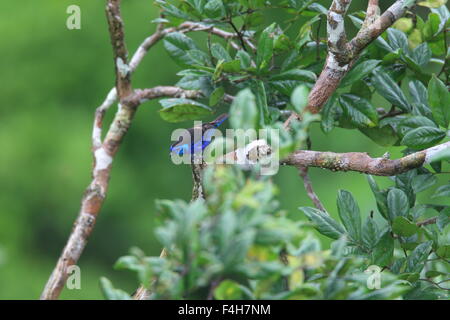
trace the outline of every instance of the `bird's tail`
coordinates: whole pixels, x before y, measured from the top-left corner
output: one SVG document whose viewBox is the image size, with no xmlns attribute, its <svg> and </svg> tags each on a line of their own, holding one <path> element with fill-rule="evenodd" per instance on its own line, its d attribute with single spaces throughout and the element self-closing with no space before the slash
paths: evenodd
<svg viewBox="0 0 450 320">
<path fill-rule="evenodd" d="M 228 115 L 229 114 L 225 113 L 221 115 L 210 123 L 216 127 L 219 127 L 228 117 Z"/>
</svg>

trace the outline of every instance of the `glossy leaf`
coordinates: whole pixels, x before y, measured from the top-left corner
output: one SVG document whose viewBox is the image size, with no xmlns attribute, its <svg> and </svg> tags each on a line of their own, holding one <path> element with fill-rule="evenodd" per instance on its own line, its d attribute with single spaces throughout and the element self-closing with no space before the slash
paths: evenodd
<svg viewBox="0 0 450 320">
<path fill-rule="evenodd" d="M 396 217 L 393 222 L 392 227 L 393 232 L 398 235 L 404 237 L 410 237 L 415 234 L 419 231 L 419 227 L 418 227 L 407 219 L 405 217 L 401 216 L 402 217 Z"/>
<path fill-rule="evenodd" d="M 258 112 L 254 95 L 250 89 L 244 89 L 238 93 L 233 102 L 230 108 L 230 122 L 231 126 L 235 129 L 253 129 L 257 127 L 258 119 Z"/>
<path fill-rule="evenodd" d="M 196 101 L 188 99 L 180 98 L 172 98 L 168 99 L 159 100 L 163 108 L 159 112 L 161 117 L 165 120 L 169 122 L 180 122 L 188 120 L 197 120 L 202 117 L 208 115 L 212 114 L 212 109 L 205 105 Z"/>
<path fill-rule="evenodd" d="M 433 146 L 445 137 L 446 135 L 445 131 L 443 131 L 437 128 L 428 126 L 424 126 L 411 130 L 406 134 L 402 140 L 402 144 L 412 148 L 418 149 L 422 149 Z"/>
<path fill-rule="evenodd" d="M 351 193 L 344 190 L 339 190 L 337 201 L 338 211 L 341 220 L 349 234 L 350 237 L 355 241 L 359 241 L 361 238 L 361 220 L 360 211 L 358 206 Z"/>
<path fill-rule="evenodd" d="M 410 105 L 402 90 L 388 73 L 384 69 L 378 68 L 373 72 L 372 82 L 375 87 L 379 93 L 391 103 L 396 106 L 407 112 L 411 111 Z"/>
<path fill-rule="evenodd" d="M 364 78 L 370 74 L 379 64 L 382 61 L 378 60 L 374 60 L 372 59 L 370 60 L 366 60 L 360 63 L 350 70 L 349 72 L 343 79 L 340 86 L 343 87 L 350 85 Z"/>
<path fill-rule="evenodd" d="M 418 245 L 408 257 L 407 260 L 407 266 L 406 271 L 409 272 L 419 272 L 423 269 L 425 260 L 427 259 L 430 253 L 432 246 L 433 241 L 428 241 Z"/>
<path fill-rule="evenodd" d="M 341 225 L 326 213 L 321 211 L 314 208 L 306 207 L 300 207 L 299 209 L 303 211 L 308 218 L 312 221 L 319 232 L 324 235 L 328 237 L 336 240 L 340 238 L 347 233 L 345 231 Z"/>
<path fill-rule="evenodd" d="M 294 107 L 295 111 L 300 114 L 302 113 L 304 109 L 307 105 L 308 104 L 309 88 L 304 85 L 299 85 L 301 86 L 296 87 L 293 92 L 291 98 L 291 102 Z"/>
<path fill-rule="evenodd" d="M 355 95 L 345 94 L 340 97 L 340 103 L 345 115 L 346 119 L 350 120 L 351 123 L 358 127 L 375 127 L 378 123 L 378 116 L 377 112 L 370 102 L 363 98 L 361 98 Z"/>
<path fill-rule="evenodd" d="M 389 218 L 392 223 L 396 218 L 401 216 L 406 217 L 408 214 L 409 208 L 409 204 L 408 199 L 406 195 L 401 189 L 394 188 L 389 191 L 387 198 L 387 203 L 389 211 Z"/>
<path fill-rule="evenodd" d="M 386 231 L 381 237 L 374 249 L 372 253 L 372 263 L 381 267 L 390 265 L 393 258 L 394 248 L 394 240 L 391 235 L 389 231 Z"/>
<path fill-rule="evenodd" d="M 450 94 L 446 87 L 444 83 L 434 75 L 433 76 L 429 83 L 428 88 L 428 94 L 429 104 L 432 110 L 433 116 L 437 123 L 447 129 L 450 119 Z"/>
</svg>

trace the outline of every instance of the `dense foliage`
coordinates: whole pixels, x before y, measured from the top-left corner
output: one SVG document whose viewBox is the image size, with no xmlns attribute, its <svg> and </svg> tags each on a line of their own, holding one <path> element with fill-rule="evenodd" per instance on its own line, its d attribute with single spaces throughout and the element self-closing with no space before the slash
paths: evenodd
<svg viewBox="0 0 450 320">
<path fill-rule="evenodd" d="M 367 188 L 372 191 L 377 205 L 367 218 L 361 213 L 357 202 L 349 191 L 340 190 L 337 197 L 338 222 L 325 212 L 298 204 L 310 222 L 292 220 L 276 200 L 277 188 L 270 179 L 238 168 L 208 167 L 203 180 L 206 197 L 192 202 L 158 200 L 161 223 L 155 234 L 168 255 L 160 257 L 147 257 L 140 249 L 133 249 L 129 255 L 119 259 L 115 267 L 136 271 L 140 282 L 149 289 L 154 299 L 208 299 L 448 299 L 450 253 L 450 205 L 436 205 L 416 199 L 419 193 L 436 185 L 444 163 L 448 163 L 449 153 L 442 153 L 430 165 L 391 177 L 392 184 L 383 190 L 369 175 Z M 234 128 L 275 128 L 281 130 L 279 149 L 281 159 L 299 148 L 308 148 L 308 128 L 312 122 L 321 121 L 321 129 L 332 136 L 335 126 L 360 132 L 381 146 L 402 146 L 404 155 L 437 145 L 448 139 L 450 116 L 450 95 L 448 91 L 448 62 L 450 51 L 446 40 L 450 14 L 444 1 L 423 1 L 365 49 L 338 89 L 322 109 L 321 116 L 305 114 L 302 121 L 293 122 L 290 130 L 283 129 L 284 111 L 291 110 L 302 113 L 307 104 L 308 94 L 322 70 L 327 52 L 324 26 L 328 9 L 315 1 L 188 0 L 184 1 L 157 1 L 163 16 L 153 22 L 173 26 L 190 21 L 240 34 L 239 38 L 226 40 L 212 35 L 195 40 L 185 33 L 171 32 L 163 40 L 167 54 L 182 68 L 177 87 L 203 92 L 204 99 L 169 98 L 161 100 L 160 117 L 169 122 L 198 120 L 228 106 L 225 95 L 235 96 L 230 109 L 230 125 Z M 285 15 L 284 24 L 262 25 L 263 10 L 279 10 Z M 107 299 L 130 298 L 128 294 L 113 287 L 108 280 L 102 278 L 102 287 Z M 366 283 L 375 265 L 381 273 L 381 288 L 372 290 Z M 365 12 L 352 12 L 347 16 L 357 30 L 362 26 Z M 450 197 L 450 185 L 443 183 L 435 190 L 434 197 Z M 334 240 L 330 249 L 321 245 L 316 232 Z M 421 223 L 434 215 L 434 221 Z"/>
</svg>

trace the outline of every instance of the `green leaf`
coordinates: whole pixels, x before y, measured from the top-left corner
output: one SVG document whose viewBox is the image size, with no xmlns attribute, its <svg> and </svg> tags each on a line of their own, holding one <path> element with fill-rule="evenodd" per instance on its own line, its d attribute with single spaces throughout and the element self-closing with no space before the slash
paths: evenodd
<svg viewBox="0 0 450 320">
<path fill-rule="evenodd" d="M 217 19 L 222 17 L 225 16 L 225 8 L 221 0 L 208 0 L 204 8 L 204 11 L 207 16 L 212 19 Z"/>
<path fill-rule="evenodd" d="M 164 9 L 163 12 L 165 16 L 172 16 L 181 19 L 185 20 L 189 20 L 190 18 L 190 16 L 186 13 L 179 9 L 175 6 L 169 3 L 164 3 L 160 2 L 162 8 Z"/>
<path fill-rule="evenodd" d="M 424 126 L 425 127 L 420 127 L 412 130 L 407 133 L 404 137 L 401 142 L 402 144 L 412 148 L 419 149 L 424 149 L 432 146 L 443 139 L 446 135 L 446 132 L 434 127 Z"/>
<path fill-rule="evenodd" d="M 211 106 L 215 106 L 216 105 L 220 102 L 223 97 L 225 93 L 225 89 L 222 87 L 217 87 L 211 94 L 209 99 L 209 103 Z"/>
<path fill-rule="evenodd" d="M 312 72 L 307 70 L 296 69 L 293 69 L 289 70 L 273 76 L 271 78 L 272 81 L 289 80 L 305 81 L 310 82 L 315 82 L 317 79 L 316 75 Z"/>
<path fill-rule="evenodd" d="M 352 69 L 343 79 L 340 85 L 342 87 L 344 87 L 352 84 L 368 76 L 378 65 L 381 61 L 379 60 L 367 60 L 360 63 L 353 68 Z"/>
<path fill-rule="evenodd" d="M 204 9 L 205 3 L 207 1 L 203 0 L 187 0 L 187 4 L 188 3 L 200 14 L 202 14 Z"/>
<path fill-rule="evenodd" d="M 429 104 L 432 110 L 433 116 L 437 123 L 447 129 L 450 119 L 450 94 L 446 87 L 444 83 L 434 75 L 433 75 L 429 83 L 428 88 L 428 92 Z"/>
<path fill-rule="evenodd" d="M 247 69 L 251 67 L 251 59 L 250 55 L 246 52 L 242 50 L 240 50 L 236 53 L 236 57 L 239 61 L 240 59 L 241 68 L 243 69 Z"/>
<path fill-rule="evenodd" d="M 447 208 L 441 211 L 436 221 L 436 224 L 440 232 L 443 232 L 446 227 L 450 222 L 450 207 L 447 207 Z"/>
<path fill-rule="evenodd" d="M 295 111 L 300 114 L 302 113 L 304 108 L 307 106 L 308 102 L 309 91 L 310 91 L 308 87 L 304 85 L 300 85 L 295 88 L 292 94 L 291 98 L 291 102 L 294 107 Z"/>
<path fill-rule="evenodd" d="M 450 14 L 449 10 L 447 6 L 441 6 L 437 8 L 431 8 L 431 12 L 438 15 L 440 18 L 439 32 L 441 32 L 444 28 L 447 23 L 448 25 L 448 22 L 450 18 Z"/>
<path fill-rule="evenodd" d="M 115 269 L 120 270 L 126 269 L 127 270 L 137 271 L 141 269 L 143 267 L 142 266 L 138 258 L 134 256 L 123 256 L 118 259 L 114 266 Z"/>
<path fill-rule="evenodd" d="M 223 60 L 226 62 L 228 62 L 232 60 L 232 59 L 229 53 L 228 52 L 221 44 L 217 43 L 213 43 L 211 47 L 211 52 L 212 56 L 218 60 Z"/>
<path fill-rule="evenodd" d="M 257 127 L 258 119 L 258 112 L 256 104 L 255 97 L 250 89 L 244 89 L 239 92 L 235 98 L 230 108 L 230 119 L 229 119 L 231 126 L 235 129 L 253 129 Z"/>
<path fill-rule="evenodd" d="M 322 234 L 328 237 L 336 240 L 340 238 L 347 233 L 345 231 L 341 225 L 326 213 L 321 211 L 314 208 L 306 207 L 300 207 L 299 209 L 303 211 L 308 218 L 313 222 L 317 230 Z"/>
<path fill-rule="evenodd" d="M 420 80 L 411 80 L 409 83 L 409 87 L 412 99 L 413 99 L 413 103 L 419 105 L 419 104 L 423 104 L 427 105 L 428 103 L 428 96 L 427 89 Z"/>
<path fill-rule="evenodd" d="M 381 126 L 370 128 L 358 128 L 361 132 L 379 145 L 384 147 L 393 145 L 398 141 L 398 137 L 397 134 L 391 125 L 386 125 L 379 127 Z"/>
<path fill-rule="evenodd" d="M 254 80 L 253 83 L 254 93 L 255 91 L 256 104 L 260 117 L 261 125 L 267 124 L 265 123 L 268 122 L 269 115 L 269 111 L 268 109 L 266 92 L 264 84 L 262 80 Z"/>
<path fill-rule="evenodd" d="M 233 61 L 225 62 L 223 64 L 223 70 L 224 72 L 235 73 L 239 72 L 241 69 L 241 62 L 238 60 L 231 60 Z"/>
<path fill-rule="evenodd" d="M 234 281 L 230 280 L 223 280 L 214 290 L 214 295 L 215 299 L 220 300 L 235 300 L 242 299 L 243 295 L 240 284 Z"/>
<path fill-rule="evenodd" d="M 358 127 L 375 127 L 378 123 L 378 116 L 377 112 L 370 102 L 363 98 L 353 95 L 349 94 L 345 94 L 340 97 L 340 103 L 345 115 L 346 119 L 350 120 L 351 123 Z"/>
<path fill-rule="evenodd" d="M 321 113 L 322 117 L 321 126 L 323 132 L 326 133 L 330 132 L 334 127 L 335 122 L 335 118 L 337 111 L 338 106 L 337 102 L 337 98 L 334 94 L 326 103 L 322 109 Z"/>
<path fill-rule="evenodd" d="M 432 120 L 432 115 L 431 110 L 428 104 L 428 95 L 427 88 L 418 80 L 413 80 L 409 82 L 409 88 L 410 94 L 412 98 L 412 103 L 415 108 L 414 114 L 419 114 L 428 118 Z"/>
<path fill-rule="evenodd" d="M 389 231 L 386 231 L 380 238 L 374 249 L 372 253 L 372 264 L 380 266 L 389 266 L 392 261 L 394 250 L 394 240 L 391 235 Z"/>
<path fill-rule="evenodd" d="M 431 271 L 427 271 L 425 275 L 426 278 L 432 278 L 440 276 L 444 276 L 448 274 L 446 273 L 434 270 L 429 270 Z"/>
<path fill-rule="evenodd" d="M 429 62 L 432 56 L 432 53 L 427 43 L 425 42 L 424 42 L 413 50 L 412 55 L 413 59 L 418 63 L 418 65 L 423 67 L 425 65 Z"/>
<path fill-rule="evenodd" d="M 401 49 L 404 53 L 408 53 L 409 51 L 408 39 L 405 33 L 397 29 L 393 28 L 389 28 L 387 31 L 388 39 L 390 45 L 394 50 Z"/>
<path fill-rule="evenodd" d="M 436 127 L 435 123 L 429 119 L 425 117 L 421 116 L 413 116 L 404 119 L 400 121 L 397 127 L 397 129 L 402 136 L 406 134 L 410 131 L 414 129 L 426 126 L 429 127 Z"/>
<path fill-rule="evenodd" d="M 318 3 L 313 3 L 307 7 L 309 8 L 307 9 L 312 10 L 321 13 L 321 14 L 326 15 L 328 14 L 328 9 L 326 8 L 322 5 Z"/>
<path fill-rule="evenodd" d="M 440 246 L 436 251 L 436 253 L 439 257 L 447 259 L 450 258 L 450 245 L 442 245 L 444 246 Z"/>
<path fill-rule="evenodd" d="M 214 80 L 212 81 L 217 81 L 220 77 L 223 71 L 224 60 L 219 60 L 216 65 L 213 75 L 212 79 Z"/>
<path fill-rule="evenodd" d="M 431 187 L 437 182 L 437 177 L 433 174 L 421 174 L 413 178 L 412 182 L 412 186 L 415 192 L 418 193 L 423 191 Z"/>
<path fill-rule="evenodd" d="M 282 33 L 283 32 L 279 29 L 278 29 L 275 37 L 274 40 L 273 48 L 275 53 L 282 53 L 287 51 L 290 50 L 290 49 L 292 45 L 291 41 L 288 36 Z"/>
<path fill-rule="evenodd" d="M 191 65 L 196 63 L 192 59 L 188 54 L 189 51 L 197 49 L 197 48 L 193 40 L 182 33 L 178 32 L 169 33 L 163 40 L 164 46 L 168 53 L 174 61 L 178 64 L 182 66 L 186 66 Z"/>
<path fill-rule="evenodd" d="M 370 217 L 367 217 L 363 226 L 362 231 L 362 240 L 364 244 L 369 250 L 373 249 L 376 245 L 379 239 L 379 231 L 377 225 L 374 220 Z"/>
<path fill-rule="evenodd" d="M 373 177 L 371 175 L 367 175 L 367 179 L 369 183 L 371 189 L 375 197 L 378 209 L 381 215 L 387 220 L 388 220 L 389 213 L 386 193 L 381 191 Z"/>
<path fill-rule="evenodd" d="M 124 291 L 119 289 L 115 289 L 112 284 L 107 278 L 101 276 L 100 281 L 100 285 L 102 292 L 106 299 L 111 300 L 131 300 L 131 298 L 129 294 Z"/>
<path fill-rule="evenodd" d="M 256 60 L 256 64 L 259 70 L 264 70 L 268 68 L 273 54 L 273 36 L 272 34 L 275 28 L 275 24 L 273 24 L 268 27 L 261 33 L 260 38 L 258 42 L 258 47 Z"/>
<path fill-rule="evenodd" d="M 194 50 L 189 50 L 187 53 L 188 58 L 191 60 L 191 64 L 195 66 L 200 66 L 204 67 L 205 66 L 209 66 L 210 64 L 208 55 L 204 52 L 200 50 L 196 49 L 192 49 Z"/>
<path fill-rule="evenodd" d="M 441 20 L 439 14 L 435 13 L 431 13 L 428 15 L 428 19 L 424 26 L 422 30 L 422 33 L 426 41 L 427 40 L 431 40 L 436 36 L 438 35 L 441 30 Z"/>
<path fill-rule="evenodd" d="M 407 273 L 404 273 L 400 274 L 398 278 L 401 280 L 408 281 L 408 282 L 412 283 L 418 280 L 420 276 L 420 274 L 416 272 L 415 273 L 411 272 Z"/>
<path fill-rule="evenodd" d="M 177 86 L 184 89 L 189 90 L 198 90 L 202 92 L 206 96 L 210 94 L 213 89 L 213 84 L 210 76 L 196 75 L 186 75 L 177 82 Z"/>
<path fill-rule="evenodd" d="M 420 1 L 419 0 L 418 5 L 423 6 L 430 8 L 437 8 L 446 4 L 447 0 L 427 0 L 425 1 Z"/>
<path fill-rule="evenodd" d="M 351 193 L 344 190 L 340 190 L 338 194 L 337 202 L 338 212 L 341 220 L 349 234 L 349 235 L 354 241 L 359 242 L 361 239 L 361 221 L 360 210 Z"/>
<path fill-rule="evenodd" d="M 372 92 L 369 86 L 363 80 L 359 80 L 351 85 L 350 92 L 348 93 L 367 99 L 365 100 L 371 101 L 372 99 Z"/>
<path fill-rule="evenodd" d="M 398 235 L 404 237 L 409 237 L 415 234 L 419 231 L 419 227 L 415 224 L 411 222 L 407 219 L 405 217 L 401 216 L 402 217 L 396 217 L 393 222 L 392 227 L 393 232 Z"/>
<path fill-rule="evenodd" d="M 393 79 L 383 68 L 378 68 L 373 71 L 372 83 L 379 93 L 391 103 L 396 106 L 402 109 L 403 111 L 410 112 L 411 110 L 409 103 L 401 89 Z"/>
<path fill-rule="evenodd" d="M 450 184 L 446 185 L 444 185 L 439 187 L 435 192 L 433 196 L 433 198 L 438 197 L 450 197 Z"/>
<path fill-rule="evenodd" d="M 424 266 L 425 261 L 428 257 L 431 251 L 432 247 L 433 241 L 428 241 L 418 245 L 408 257 L 407 260 L 406 272 L 421 272 Z"/>
<path fill-rule="evenodd" d="M 403 217 L 407 217 L 409 210 L 409 204 L 408 199 L 405 193 L 401 190 L 396 188 L 392 188 L 389 192 L 387 198 L 387 203 L 389 211 L 389 218 L 392 223 L 396 218 L 401 216 Z"/>
<path fill-rule="evenodd" d="M 203 104 L 193 100 L 181 98 L 171 98 L 169 99 L 163 99 L 159 101 L 163 108 L 159 112 L 162 119 L 169 122 L 180 122 L 188 120 L 197 120 L 202 117 L 211 114 L 212 112 L 211 108 Z"/>
</svg>

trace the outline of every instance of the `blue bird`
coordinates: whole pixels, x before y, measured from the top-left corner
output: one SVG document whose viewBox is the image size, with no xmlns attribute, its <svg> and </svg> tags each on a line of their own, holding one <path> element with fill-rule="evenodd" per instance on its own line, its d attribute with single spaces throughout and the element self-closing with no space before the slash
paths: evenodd
<svg viewBox="0 0 450 320">
<path fill-rule="evenodd" d="M 221 115 L 216 119 L 210 122 L 204 124 L 200 127 L 196 127 L 188 129 L 187 130 L 190 136 L 187 140 L 184 136 L 180 136 L 179 140 L 170 146 L 170 152 L 182 156 L 186 154 L 190 154 L 201 153 L 212 141 L 213 130 L 208 129 L 218 128 L 228 117 L 227 113 Z M 200 139 L 197 138 L 198 142 L 194 140 L 194 137 L 200 137 Z"/>
</svg>

